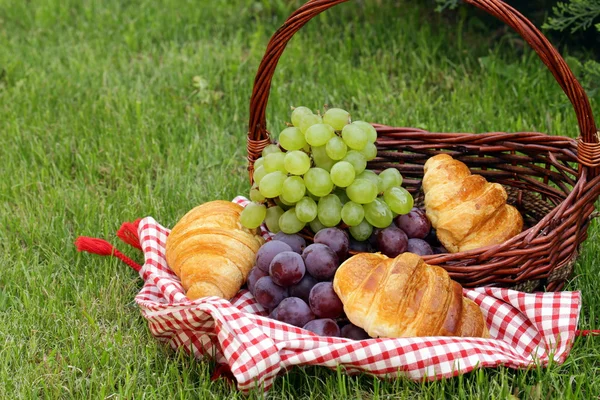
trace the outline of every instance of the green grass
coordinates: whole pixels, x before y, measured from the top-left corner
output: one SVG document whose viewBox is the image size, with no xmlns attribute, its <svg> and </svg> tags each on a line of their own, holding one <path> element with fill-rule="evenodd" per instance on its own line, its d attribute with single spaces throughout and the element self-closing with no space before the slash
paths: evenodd
<svg viewBox="0 0 600 400">
<path fill-rule="evenodd" d="M 176 353 L 154 340 L 133 300 L 142 283 L 136 273 L 114 259 L 77 253 L 72 243 L 79 234 L 114 239 L 119 223 L 150 215 L 170 227 L 193 206 L 212 199 L 228 199 L 247 192 L 248 182 L 244 162 L 249 100 L 253 79 L 269 37 L 300 2 L 287 0 L 238 1 L 42 0 L 31 2 L 0 0 L 0 325 L 0 398 L 242 398 L 223 381 L 210 382 L 211 364 Z M 413 2 L 355 1 L 334 8 L 307 25 L 290 43 L 275 74 L 267 118 L 272 131 L 281 130 L 291 104 L 316 108 L 325 103 L 346 108 L 365 119 L 400 126 L 416 126 L 439 132 L 533 130 L 575 137 L 578 133 L 574 114 L 565 96 L 536 56 L 509 39 L 494 40 L 468 24 L 458 25 Z M 499 367 L 440 382 L 380 381 L 368 376 L 349 377 L 321 368 L 297 369 L 278 379 L 270 395 L 283 398 L 585 398 L 600 397 L 600 339 L 579 338 L 566 364 L 523 373 Z M 600 277 L 596 268 L 600 253 L 599 224 L 593 223 L 568 289 L 584 291 L 580 329 L 600 328 Z M 197 75 L 207 81 L 207 88 L 197 92 L 192 81 Z M 140 253 L 124 248 L 125 252 L 141 262 Z M 598 94 L 591 102 L 600 116 Z"/>
</svg>

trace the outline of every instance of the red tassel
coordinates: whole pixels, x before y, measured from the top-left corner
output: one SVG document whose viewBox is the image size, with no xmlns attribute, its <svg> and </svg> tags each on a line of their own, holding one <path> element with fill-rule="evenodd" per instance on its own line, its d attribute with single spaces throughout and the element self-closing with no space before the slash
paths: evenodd
<svg viewBox="0 0 600 400">
<path fill-rule="evenodd" d="M 600 330 L 576 330 L 576 336 L 600 336 Z"/>
<path fill-rule="evenodd" d="M 108 242 L 104 240 L 95 238 L 87 237 L 78 237 L 75 242 L 75 245 L 78 251 L 85 251 L 90 253 L 99 255 L 104 256 L 108 256 L 112 255 L 115 250 L 113 246 Z"/>
<path fill-rule="evenodd" d="M 117 232 L 117 236 L 124 242 L 132 246 L 141 250 L 140 240 L 138 234 L 138 229 L 141 219 L 138 219 L 132 223 L 130 222 L 124 222 L 120 228 Z"/>
<path fill-rule="evenodd" d="M 133 269 L 139 272 L 142 267 L 115 248 L 107 241 L 100 239 L 88 237 L 78 237 L 75 242 L 75 245 L 78 251 L 84 251 L 103 256 L 114 256 L 120 259 Z"/>
</svg>

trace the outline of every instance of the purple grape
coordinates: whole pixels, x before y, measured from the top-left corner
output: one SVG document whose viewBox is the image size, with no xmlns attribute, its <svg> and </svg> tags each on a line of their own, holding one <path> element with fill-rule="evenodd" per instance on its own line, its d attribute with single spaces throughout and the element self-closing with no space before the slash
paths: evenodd
<svg viewBox="0 0 600 400">
<path fill-rule="evenodd" d="M 448 251 L 444 246 L 440 245 L 441 246 L 436 246 L 432 248 L 434 254 L 443 254 L 448 253 Z"/>
<path fill-rule="evenodd" d="M 395 257 L 407 251 L 408 241 L 408 237 L 404 231 L 396 227 L 390 226 L 390 227 L 380 230 L 377 235 L 377 247 L 379 251 L 389 257 Z"/>
<path fill-rule="evenodd" d="M 373 252 L 373 248 L 369 242 L 367 241 L 358 241 L 351 237 L 349 241 L 349 249 L 358 252 Z"/>
<path fill-rule="evenodd" d="M 278 309 L 277 307 L 271 311 L 268 317 L 272 319 L 276 319 L 277 321 L 278 317 L 277 319 L 278 313 Z"/>
<path fill-rule="evenodd" d="M 287 234 L 280 231 L 275 235 L 273 239 L 276 240 L 281 241 L 289 245 L 295 253 L 301 254 L 306 246 L 306 242 L 304 238 L 297 234 Z"/>
<path fill-rule="evenodd" d="M 320 336 L 339 337 L 340 335 L 340 329 L 336 322 L 329 318 L 325 318 L 321 319 L 315 319 L 309 322 L 302 327 Z"/>
<path fill-rule="evenodd" d="M 378 249 L 377 236 L 378 233 L 382 230 L 384 230 L 381 228 L 374 228 L 369 238 L 366 240 L 370 245 L 373 249 Z"/>
<path fill-rule="evenodd" d="M 257 253 L 256 258 L 256 266 L 262 270 L 267 273 L 269 272 L 270 263 L 276 255 L 282 252 L 288 251 L 292 251 L 292 248 L 287 244 L 281 241 L 275 240 L 271 240 L 260 247 Z"/>
<path fill-rule="evenodd" d="M 340 262 L 344 260 L 348 257 L 349 243 L 349 238 L 346 232 L 340 229 L 336 228 L 327 228 L 317 232 L 314 238 L 314 243 L 320 243 L 326 245 L 332 249 L 337 255 Z"/>
<path fill-rule="evenodd" d="M 301 281 L 295 285 L 289 287 L 289 297 L 297 297 L 303 300 L 308 303 L 309 299 L 310 292 L 314 285 L 319 282 L 309 274 L 305 274 Z"/>
<path fill-rule="evenodd" d="M 303 277 L 305 273 L 305 265 L 301 256 L 293 251 L 289 251 L 287 252 L 283 252 L 276 255 L 271 262 L 269 269 L 269 273 L 274 283 L 280 286 L 287 287 L 298 283 Z"/>
<path fill-rule="evenodd" d="M 434 247 L 439 246 L 441 246 L 441 243 L 440 243 L 438 238 L 437 237 L 436 230 L 433 228 L 431 228 L 429 232 L 425 238 L 423 239 L 426 241 L 432 246 Z"/>
<path fill-rule="evenodd" d="M 341 337 L 349 338 L 355 340 L 362 340 L 371 338 L 363 329 L 355 325 L 350 323 L 341 328 Z"/>
<path fill-rule="evenodd" d="M 408 238 L 418 238 L 422 239 L 427 236 L 431 229 L 431 225 L 425 214 L 425 212 L 418 208 L 414 208 L 407 214 L 398 216 L 395 220 L 396 225 L 405 232 Z"/>
<path fill-rule="evenodd" d="M 254 296 L 259 304 L 266 308 L 271 310 L 278 306 L 280 302 L 288 296 L 288 289 L 275 284 L 270 276 L 266 276 L 259 279 L 254 286 Z"/>
<path fill-rule="evenodd" d="M 289 297 L 282 300 L 278 307 L 276 309 L 276 319 L 282 322 L 301 327 L 303 326 L 315 318 L 315 316 L 308 305 L 302 299 L 295 297 Z"/>
<path fill-rule="evenodd" d="M 416 254 L 420 256 L 430 255 L 434 254 L 431 246 L 425 241 L 422 239 L 412 238 L 408 240 L 408 245 L 407 250 L 408 252 Z"/>
<path fill-rule="evenodd" d="M 339 260 L 337 254 L 327 246 L 319 243 L 315 243 L 306 247 L 302 254 L 305 263 L 306 269 L 313 277 L 320 281 L 326 280 L 333 277 L 339 265 Z"/>
<path fill-rule="evenodd" d="M 263 271 L 259 268 L 255 266 L 255 268 L 254 266 L 248 275 L 247 279 L 247 283 L 248 289 L 254 296 L 254 287 L 256 282 L 261 278 L 268 275 L 267 273 Z"/>
<path fill-rule="evenodd" d="M 312 289 L 309 296 L 309 305 L 314 314 L 322 318 L 336 318 L 343 314 L 343 305 L 333 288 L 333 284 L 330 282 L 319 282 Z"/>
</svg>

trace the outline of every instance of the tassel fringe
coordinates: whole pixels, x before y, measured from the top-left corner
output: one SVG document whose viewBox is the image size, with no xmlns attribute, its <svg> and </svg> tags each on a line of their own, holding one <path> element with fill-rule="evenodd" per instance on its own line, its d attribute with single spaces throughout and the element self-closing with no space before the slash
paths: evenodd
<svg viewBox="0 0 600 400">
<path fill-rule="evenodd" d="M 133 269 L 139 272 L 141 270 L 142 266 L 138 264 L 115 248 L 107 241 L 100 239 L 88 237 L 78 237 L 75 242 L 75 245 L 78 251 L 82 251 L 103 256 L 113 256 L 119 258 Z"/>
<path fill-rule="evenodd" d="M 120 228 L 117 232 L 117 236 L 124 242 L 140 250 L 142 250 L 140 243 L 140 240 L 138 234 L 138 230 L 141 219 L 137 219 L 136 221 L 132 222 L 124 222 Z"/>
</svg>

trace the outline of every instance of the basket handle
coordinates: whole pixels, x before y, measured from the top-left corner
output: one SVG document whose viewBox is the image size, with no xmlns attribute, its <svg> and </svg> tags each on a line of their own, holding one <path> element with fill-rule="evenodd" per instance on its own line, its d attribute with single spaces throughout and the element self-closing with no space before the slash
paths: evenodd
<svg viewBox="0 0 600 400">
<path fill-rule="evenodd" d="M 590 102 L 585 92 L 564 60 L 543 34 L 527 19 L 512 7 L 499 0 L 464 0 L 485 11 L 506 23 L 522 36 L 536 52 L 551 72 L 573 105 L 578 121 L 581 136 L 579 141 L 578 152 L 580 163 L 590 167 L 600 167 L 600 153 L 599 136 L 592 113 Z M 273 75 L 279 59 L 292 36 L 314 17 L 333 6 L 349 0 L 311 0 L 294 12 L 271 38 L 257 72 L 250 102 L 250 115 L 247 147 L 250 177 L 252 177 L 254 161 L 259 157 L 263 148 L 270 143 L 269 134 L 267 130 L 265 114 Z"/>
</svg>

